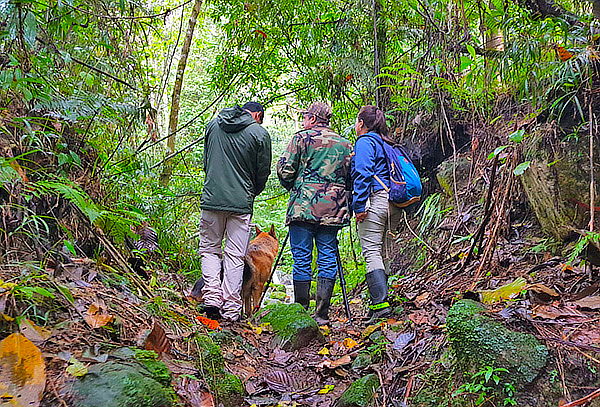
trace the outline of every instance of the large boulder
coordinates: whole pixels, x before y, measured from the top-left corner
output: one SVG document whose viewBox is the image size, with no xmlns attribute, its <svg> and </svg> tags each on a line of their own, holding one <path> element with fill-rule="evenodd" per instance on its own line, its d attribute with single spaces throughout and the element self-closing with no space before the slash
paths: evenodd
<svg viewBox="0 0 600 407">
<path fill-rule="evenodd" d="M 72 404 L 76 407 L 169 407 L 173 405 L 173 392 L 153 378 L 151 373 L 138 363 L 118 362 L 108 362 L 94 365 L 90 367 L 87 374 L 73 383 L 71 395 Z"/>
<path fill-rule="evenodd" d="M 381 386 L 378 377 L 374 374 L 369 374 L 355 381 L 346 389 L 337 402 L 336 407 L 365 407 L 369 405 L 373 399 L 376 391 Z"/>
<path fill-rule="evenodd" d="M 268 312 L 261 320 L 262 323 L 269 323 L 276 335 L 274 345 L 287 350 L 294 350 L 305 346 L 313 340 L 322 340 L 322 335 L 316 322 L 299 303 L 287 304 L 283 304 L 279 303 L 268 306 Z"/>
<path fill-rule="evenodd" d="M 530 165 L 520 178 L 529 202 L 543 230 L 547 233 L 560 240 L 570 237 L 574 228 L 583 228 L 589 220 L 590 182 L 591 169 L 589 159 L 589 135 L 561 139 L 557 137 L 557 130 L 551 123 L 540 127 L 524 140 L 523 150 L 526 161 L 530 161 Z M 597 161 L 594 165 L 594 173 L 597 184 L 600 177 L 600 165 Z M 600 155 L 600 146 L 596 143 L 594 153 L 596 157 Z M 594 206 L 600 206 L 600 197 L 597 193 Z"/>
<path fill-rule="evenodd" d="M 447 316 L 447 324 L 449 339 L 461 367 L 467 371 L 477 371 L 487 366 L 491 366 L 495 368 L 504 368 L 508 370 L 507 379 L 517 386 L 521 386 L 534 380 L 542 368 L 546 365 L 548 354 L 547 348 L 532 335 L 513 331 L 507 328 L 502 324 L 483 314 L 486 309 L 481 303 L 465 299 L 457 302 L 450 309 Z"/>
</svg>

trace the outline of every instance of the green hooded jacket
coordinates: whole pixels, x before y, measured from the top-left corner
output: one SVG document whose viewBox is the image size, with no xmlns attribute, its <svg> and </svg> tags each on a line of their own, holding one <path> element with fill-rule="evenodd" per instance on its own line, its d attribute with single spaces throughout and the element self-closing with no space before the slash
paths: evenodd
<svg viewBox="0 0 600 407">
<path fill-rule="evenodd" d="M 253 119 L 251 115 L 239 106 L 223 109 L 216 118 L 209 122 L 206 128 L 204 148 L 204 160 L 205 180 L 201 200 L 201 208 L 206 210 L 227 211 L 243 214 L 253 213 L 254 198 L 264 190 L 269 175 L 272 155 L 270 137 L 267 131 Z"/>
</svg>

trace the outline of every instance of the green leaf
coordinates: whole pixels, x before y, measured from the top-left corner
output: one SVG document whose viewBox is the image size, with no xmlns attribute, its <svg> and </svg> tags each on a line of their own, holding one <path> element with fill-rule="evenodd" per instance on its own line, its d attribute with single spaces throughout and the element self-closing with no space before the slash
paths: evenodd
<svg viewBox="0 0 600 407">
<path fill-rule="evenodd" d="M 75 249 L 75 248 L 72 242 L 68 240 L 64 240 L 63 243 L 64 245 L 74 257 L 75 256 L 77 255 Z"/>
<path fill-rule="evenodd" d="M 32 49 L 35 45 L 37 33 L 37 20 L 35 14 L 31 12 L 27 12 L 27 13 L 23 22 L 23 32 L 25 41 Z"/>
<path fill-rule="evenodd" d="M 76 303 L 75 302 L 74 296 L 73 296 L 68 287 L 67 287 L 63 285 L 57 284 L 57 288 L 62 295 L 72 304 Z"/>
<path fill-rule="evenodd" d="M 518 144 L 519 143 L 524 139 L 525 132 L 523 129 L 519 129 L 511 134 L 510 136 L 509 134 L 509 139 L 510 141 Z"/>
<path fill-rule="evenodd" d="M 58 161 L 58 165 L 61 166 L 65 164 L 70 163 L 72 160 L 70 156 L 64 153 L 59 153 L 57 156 Z"/>
<path fill-rule="evenodd" d="M 31 297 L 32 297 L 34 293 L 36 293 L 45 297 L 50 298 L 55 298 L 54 294 L 46 289 L 41 287 L 19 286 L 21 287 L 16 288 L 16 291 L 17 290 L 24 293 Z"/>
<path fill-rule="evenodd" d="M 73 162 L 77 165 L 81 167 L 81 160 L 78 154 L 73 151 L 69 151 L 69 154 Z"/>
<path fill-rule="evenodd" d="M 493 152 L 489 154 L 487 158 L 490 159 L 492 159 L 499 155 L 502 151 L 508 147 L 509 147 L 508 145 L 504 145 L 496 148 Z"/>
<path fill-rule="evenodd" d="M 73 376 L 77 377 L 81 377 L 87 374 L 88 370 L 86 366 L 74 357 L 70 357 L 72 358 L 69 361 L 70 365 L 67 367 L 66 371 Z"/>
<path fill-rule="evenodd" d="M 473 46 L 472 46 L 468 44 L 466 45 L 467 51 L 468 51 L 470 55 L 472 60 L 474 60 L 476 57 L 476 52 Z"/>
<path fill-rule="evenodd" d="M 530 167 L 531 161 L 526 161 L 524 162 L 519 164 L 513 171 L 514 175 L 519 176 L 521 175 Z"/>
</svg>

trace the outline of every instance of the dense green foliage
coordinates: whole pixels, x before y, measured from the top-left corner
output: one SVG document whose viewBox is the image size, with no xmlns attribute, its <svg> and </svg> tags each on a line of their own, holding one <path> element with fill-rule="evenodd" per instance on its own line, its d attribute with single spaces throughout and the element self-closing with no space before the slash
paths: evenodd
<svg viewBox="0 0 600 407">
<path fill-rule="evenodd" d="M 190 2 L 178 4 L 103 0 L 36 1 L 0 2 L 3 13 L 0 28 L 0 104 L 3 119 L 2 132 L 21 141 L 20 150 L 38 150 L 35 162 L 20 158 L 33 185 L 29 195 L 52 194 L 66 198 L 119 243 L 130 233 L 128 226 L 146 220 L 157 230 L 166 262 L 160 266 L 196 276 L 199 270 L 196 233 L 199 217 L 199 195 L 203 182 L 201 139 L 204 125 L 219 108 L 251 99 L 262 101 L 268 106 L 266 125 L 273 137 L 275 161 L 299 123 L 294 109 L 318 98 L 330 101 L 334 108 L 333 128 L 352 138 L 352 123 L 359 106 L 379 100 L 389 113 L 390 125 L 406 136 L 417 137 L 424 131 L 448 132 L 448 120 L 468 120 L 477 117 L 493 121 L 498 105 L 528 103 L 532 114 L 584 116 L 580 91 L 589 77 L 589 63 L 595 55 L 591 4 L 564 0 L 553 17 L 519 2 L 435 1 L 289 1 L 257 0 L 250 2 L 218 0 L 204 2 L 184 80 L 178 133 L 175 174 L 167 188 L 159 185 L 158 178 L 165 153 L 167 102 L 179 51 L 185 32 Z M 256 206 L 255 221 L 264 228 L 274 223 L 281 241 L 285 233 L 283 219 L 286 197 L 274 176 Z M 344 257 L 353 270 L 361 270 L 357 238 L 346 229 L 341 237 Z M 26 213 L 25 226 L 15 233 L 44 235 L 46 219 L 34 213 Z M 0 177 L 5 183 L 21 182 L 9 156 L 0 160 Z M 63 228 L 50 246 L 63 245 L 82 255 L 69 228 Z M 574 56 L 563 62 L 557 51 L 564 49 Z M 289 269 L 289 256 L 284 257 L 283 269 Z M 361 277 L 350 275 L 352 286 Z M 432 113 L 445 120 L 432 120 Z"/>
</svg>

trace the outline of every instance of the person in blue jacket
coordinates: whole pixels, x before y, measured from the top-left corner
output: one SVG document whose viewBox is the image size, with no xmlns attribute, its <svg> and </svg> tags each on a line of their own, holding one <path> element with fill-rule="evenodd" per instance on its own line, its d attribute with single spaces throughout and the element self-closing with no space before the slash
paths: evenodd
<svg viewBox="0 0 600 407">
<path fill-rule="evenodd" d="M 383 147 L 384 142 L 392 142 L 389 137 L 384 113 L 378 108 L 374 106 L 364 106 L 359 112 L 355 126 L 357 136 L 351 168 L 353 184 L 353 210 L 355 214 L 362 251 L 366 264 L 366 280 L 371 300 L 370 314 L 374 319 L 387 317 L 392 313 L 387 300 L 388 296 L 387 275 L 389 266 L 390 232 L 395 230 L 400 218 L 400 209 L 389 203 L 387 189 L 390 183 L 389 171 Z"/>
</svg>

